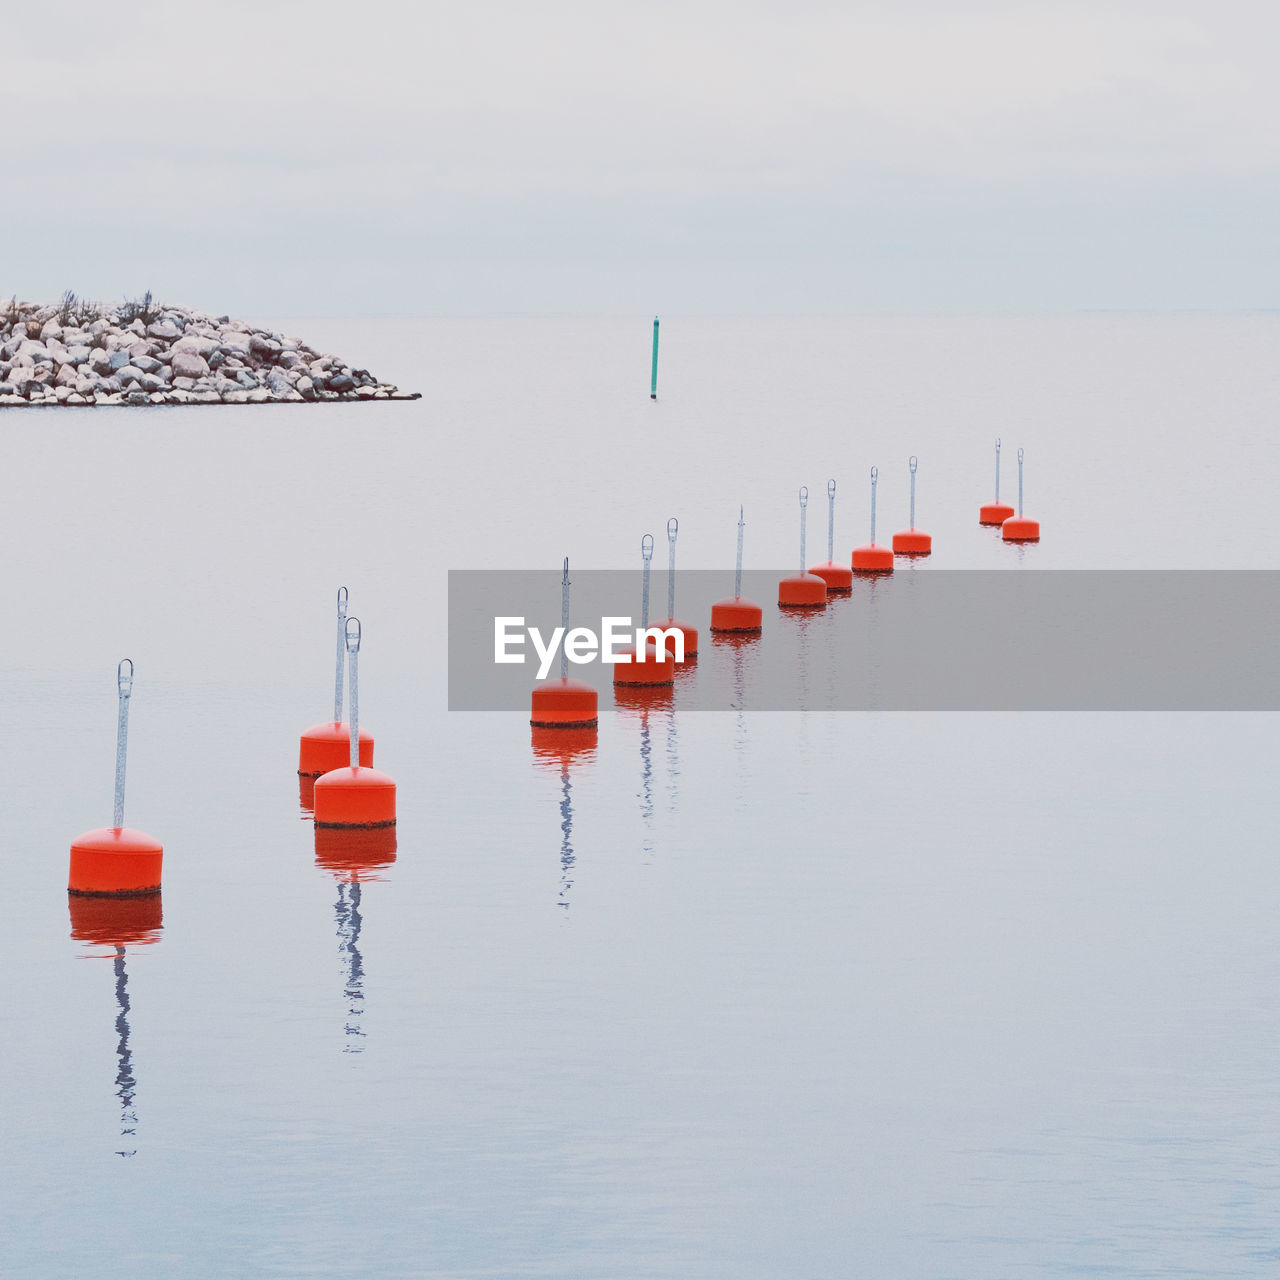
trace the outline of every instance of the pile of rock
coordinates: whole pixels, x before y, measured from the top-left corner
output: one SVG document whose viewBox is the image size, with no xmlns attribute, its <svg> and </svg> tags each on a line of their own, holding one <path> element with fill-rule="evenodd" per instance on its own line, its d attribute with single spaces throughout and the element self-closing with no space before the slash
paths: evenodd
<svg viewBox="0 0 1280 1280">
<path fill-rule="evenodd" d="M 68 294 L 60 306 L 0 302 L 0 406 L 60 405 L 251 404 L 287 401 L 329 401 L 417 399 L 330 354 L 320 353 L 299 340 L 223 317 L 183 308 L 130 304 L 112 311 L 81 303 Z"/>
</svg>

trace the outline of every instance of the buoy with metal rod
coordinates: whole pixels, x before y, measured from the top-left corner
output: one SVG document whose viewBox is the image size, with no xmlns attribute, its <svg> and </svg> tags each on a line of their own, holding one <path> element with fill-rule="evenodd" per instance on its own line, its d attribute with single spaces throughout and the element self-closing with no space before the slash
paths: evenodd
<svg viewBox="0 0 1280 1280">
<path fill-rule="evenodd" d="M 741 505 L 737 529 L 737 541 L 734 598 L 717 601 L 712 605 L 710 617 L 710 630 L 714 633 L 729 633 L 748 636 L 758 634 L 762 631 L 762 606 L 741 597 L 743 563 L 744 529 L 743 509 Z"/>
<path fill-rule="evenodd" d="M 659 318 L 655 316 L 653 324 L 652 356 L 651 371 L 651 399 L 656 400 L 658 365 L 659 327 Z"/>
<path fill-rule="evenodd" d="M 160 893 L 163 845 L 146 833 L 123 826 L 129 709 L 134 673 L 132 660 L 123 658 L 117 668 L 118 700 L 117 744 L 113 824 L 110 828 L 92 830 L 76 838 L 71 844 L 68 890 L 72 895 L 131 896 Z"/>
<path fill-rule="evenodd" d="M 615 686 L 646 686 L 667 685 L 674 682 L 675 664 L 673 654 L 650 638 L 639 646 L 633 646 L 620 650 L 614 666 L 613 682 Z M 649 627 L 650 572 L 654 546 L 653 535 L 647 534 L 642 537 L 643 584 L 640 631 L 646 631 Z"/>
<path fill-rule="evenodd" d="M 1037 542 L 1041 538 L 1039 521 L 1024 517 L 1022 513 L 1023 501 L 1023 472 L 1024 450 L 1020 447 L 1018 451 L 1018 512 L 1004 521 L 1002 527 L 1002 539 L 1007 542 Z"/>
<path fill-rule="evenodd" d="M 396 824 L 396 784 L 387 774 L 360 764 L 359 753 L 358 697 L 358 659 L 362 635 L 360 620 L 352 616 L 346 620 L 345 633 L 349 679 L 349 765 L 323 774 L 314 785 L 314 819 L 317 828 L 344 829 L 367 829 L 391 827 Z"/>
<path fill-rule="evenodd" d="M 668 616 L 656 625 L 664 630 L 679 631 L 683 636 L 683 652 L 685 665 L 697 660 L 698 630 L 689 623 L 679 619 L 674 615 L 675 597 L 675 563 L 678 522 L 677 518 L 673 517 L 668 520 L 667 531 L 669 547 L 668 586 Z M 668 636 L 665 641 L 666 649 L 674 654 L 675 636 Z"/>
<path fill-rule="evenodd" d="M 811 609 L 825 607 L 827 596 L 827 586 L 824 578 L 806 571 L 806 529 L 808 494 L 807 486 L 801 486 L 799 490 L 800 524 L 800 570 L 798 575 L 780 579 L 778 591 L 778 603 L 780 607 Z"/>
<path fill-rule="evenodd" d="M 917 457 L 912 455 L 909 460 L 910 482 L 910 505 L 909 528 L 895 533 L 893 537 L 893 551 L 896 555 L 911 556 L 923 556 L 931 554 L 931 535 L 921 530 L 916 529 L 914 524 Z"/>
<path fill-rule="evenodd" d="M 856 574 L 867 575 L 892 574 L 894 567 L 894 555 L 890 548 L 877 545 L 875 541 L 876 525 L 876 495 L 878 475 L 878 468 L 873 465 L 870 472 L 871 490 L 870 543 L 852 550 L 851 568 Z"/>
<path fill-rule="evenodd" d="M 1015 514 L 1013 507 L 1006 503 L 1001 503 L 999 498 L 1001 441 L 998 437 L 995 442 L 995 497 L 993 502 L 980 507 L 979 523 L 988 526 L 1001 526 L 1003 522 Z"/>
<path fill-rule="evenodd" d="M 852 570 L 845 565 L 834 562 L 834 511 L 836 484 L 835 479 L 829 479 L 827 487 L 828 505 L 828 561 L 812 567 L 810 573 L 824 579 L 828 594 L 849 594 L 852 587 Z"/>
<path fill-rule="evenodd" d="M 569 630 L 571 582 L 569 576 L 569 562 L 567 556 L 563 562 L 560 667 L 560 676 L 535 686 L 532 692 L 530 724 L 534 729 L 561 732 L 572 730 L 596 732 L 598 724 L 598 694 L 596 689 L 586 682 L 568 679 L 568 655 L 566 642 Z"/>
<path fill-rule="evenodd" d="M 339 588 L 337 595 L 337 639 L 334 696 L 334 716 L 332 721 L 312 726 L 301 735 L 298 774 L 305 779 L 314 779 L 324 773 L 341 767 L 346 763 L 349 746 L 349 726 L 342 721 L 344 670 L 348 592 L 345 586 Z M 366 731 L 360 734 L 360 765 L 368 767 L 373 765 L 374 739 Z"/>
</svg>

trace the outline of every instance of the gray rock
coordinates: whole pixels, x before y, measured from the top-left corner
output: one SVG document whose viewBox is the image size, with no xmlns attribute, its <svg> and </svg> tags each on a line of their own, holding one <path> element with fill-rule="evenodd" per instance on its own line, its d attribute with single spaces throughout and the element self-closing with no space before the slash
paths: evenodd
<svg viewBox="0 0 1280 1280">
<path fill-rule="evenodd" d="M 129 390 L 125 397 L 126 403 L 133 405 L 139 405 L 148 403 L 148 393 L 141 390 Z"/>
<path fill-rule="evenodd" d="M 343 393 L 349 392 L 355 388 L 355 381 L 348 373 L 339 373 L 329 377 L 325 384 L 328 390 Z"/>
<path fill-rule="evenodd" d="M 166 385 L 162 380 L 152 374 L 142 373 L 141 372 L 137 380 L 139 387 L 148 392 L 154 393 L 162 391 Z"/>
<path fill-rule="evenodd" d="M 313 381 L 310 377 L 302 376 L 295 385 L 298 392 L 303 398 L 310 401 L 315 400 L 316 396 L 315 386 Z"/>
<path fill-rule="evenodd" d="M 69 363 L 64 363 L 58 370 L 55 380 L 58 385 L 74 388 L 80 380 L 80 376 L 75 366 Z"/>
<path fill-rule="evenodd" d="M 220 343 L 219 338 L 198 334 L 188 334 L 172 344 L 171 351 L 175 357 L 180 353 L 189 353 L 194 354 L 202 358 L 206 358 L 215 351 L 219 349 Z"/>
<path fill-rule="evenodd" d="M 247 390 L 237 388 L 226 392 L 222 397 L 224 403 L 233 404 L 239 404 L 248 403 L 250 394 Z"/>
<path fill-rule="evenodd" d="M 94 348 L 89 359 L 90 368 L 99 374 L 108 374 L 112 369 L 110 353 L 101 348 Z"/>
<path fill-rule="evenodd" d="M 70 396 L 74 394 L 72 387 L 65 385 L 60 385 L 55 388 L 55 398 L 58 403 L 65 403 Z"/>
<path fill-rule="evenodd" d="M 163 367 L 160 361 L 149 355 L 133 355 L 130 360 L 135 367 L 146 373 L 153 373 Z"/>
<path fill-rule="evenodd" d="M 92 353 L 92 349 L 85 345 L 75 345 L 67 349 L 67 357 L 70 363 L 78 366 L 86 364 L 89 360 Z"/>
<path fill-rule="evenodd" d="M 132 360 L 136 361 L 138 357 L 148 357 L 152 355 L 156 348 L 156 344 L 148 341 L 137 341 L 128 348 L 128 352 Z"/>
<path fill-rule="evenodd" d="M 272 358 L 277 355 L 280 349 L 278 345 L 257 333 L 250 335 L 249 346 L 250 354 L 259 358 Z"/>
<path fill-rule="evenodd" d="M 162 404 L 166 403 L 166 394 L 159 392 L 153 392 L 149 397 L 149 402 L 153 404 Z"/>
<path fill-rule="evenodd" d="M 271 400 L 271 393 L 265 388 L 260 387 L 247 392 L 247 400 L 252 403 L 263 403 Z"/>
<path fill-rule="evenodd" d="M 84 395 L 73 391 L 67 398 L 65 403 L 69 405 L 83 405 L 90 402 Z"/>
<path fill-rule="evenodd" d="M 184 376 L 175 376 L 173 380 L 173 385 L 175 390 L 179 390 L 185 393 L 189 393 L 193 391 L 195 387 L 195 378 Z"/>
<path fill-rule="evenodd" d="M 40 336 L 41 340 L 47 342 L 50 338 L 57 339 L 61 339 L 63 332 L 62 326 L 56 318 L 52 318 L 45 322 L 40 331 Z"/>
<path fill-rule="evenodd" d="M 17 349 L 16 356 L 21 357 L 29 357 L 34 363 L 51 362 L 52 358 L 48 348 L 42 344 L 28 339 L 21 342 Z"/>
<path fill-rule="evenodd" d="M 175 378 L 187 378 L 192 379 L 205 376 L 209 371 L 208 365 L 202 357 L 189 349 L 179 351 L 175 350 L 172 357 L 171 365 Z"/>
<path fill-rule="evenodd" d="M 117 349 L 109 351 L 109 366 L 111 370 L 118 371 L 129 365 L 130 358 L 127 351 L 122 349 Z"/>
<path fill-rule="evenodd" d="M 134 366 L 126 364 L 119 369 L 116 375 L 127 388 L 129 382 L 137 382 L 143 375 L 143 371 Z"/>
<path fill-rule="evenodd" d="M 221 367 L 227 358 L 226 353 L 221 348 L 217 348 L 207 356 L 207 362 L 211 370 L 215 370 Z"/>
<path fill-rule="evenodd" d="M 168 341 L 172 341 L 181 337 L 181 331 L 176 323 L 169 319 L 163 318 L 147 327 L 146 332 L 152 337 Z"/>
<path fill-rule="evenodd" d="M 265 380 L 265 386 L 274 398 L 286 398 L 293 389 L 284 371 L 278 368 L 272 368 L 268 373 Z"/>
<path fill-rule="evenodd" d="M 141 318 L 136 318 L 127 326 L 127 330 L 140 336 L 144 336 L 146 332 L 146 327 Z"/>
<path fill-rule="evenodd" d="M 101 384 L 100 380 L 96 378 L 85 377 L 81 377 L 75 385 L 75 391 L 82 396 L 92 396 L 94 392 L 100 388 Z"/>
</svg>

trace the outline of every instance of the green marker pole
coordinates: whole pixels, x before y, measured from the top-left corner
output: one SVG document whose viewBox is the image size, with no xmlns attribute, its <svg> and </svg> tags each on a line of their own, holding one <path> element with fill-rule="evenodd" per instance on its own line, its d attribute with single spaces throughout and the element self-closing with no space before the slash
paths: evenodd
<svg viewBox="0 0 1280 1280">
<path fill-rule="evenodd" d="M 658 361 L 659 319 L 655 315 L 653 330 L 652 364 L 651 375 L 651 399 L 656 400 Z"/>
</svg>

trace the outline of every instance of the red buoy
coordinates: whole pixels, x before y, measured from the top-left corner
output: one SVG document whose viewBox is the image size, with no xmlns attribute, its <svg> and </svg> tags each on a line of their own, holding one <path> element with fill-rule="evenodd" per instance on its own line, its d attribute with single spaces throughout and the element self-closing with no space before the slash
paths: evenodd
<svg viewBox="0 0 1280 1280">
<path fill-rule="evenodd" d="M 70 846 L 69 893 L 74 894 L 117 896 L 155 894 L 160 893 L 163 847 L 160 842 L 143 832 L 127 827 L 94 829 L 77 837 Z"/>
<path fill-rule="evenodd" d="M 298 772 L 300 777 L 312 779 L 348 763 L 350 744 L 350 731 L 348 723 L 335 721 L 312 726 L 301 735 Z M 360 765 L 364 767 L 371 767 L 373 763 L 374 738 L 361 729 L 358 733 Z"/>
<path fill-rule="evenodd" d="M 668 520 L 667 532 L 669 545 L 668 594 L 668 616 L 656 624 L 661 630 L 678 632 L 682 638 L 682 663 L 687 664 L 697 661 L 698 631 L 692 625 L 675 617 L 675 550 L 678 531 L 678 519 L 673 517 Z M 676 651 L 676 636 L 664 637 L 665 648 L 674 655 Z"/>
<path fill-rule="evenodd" d="M 587 683 L 562 676 L 548 680 L 534 687 L 531 697 L 530 725 L 536 729 L 566 731 L 595 728 L 598 723 L 598 691 Z"/>
<path fill-rule="evenodd" d="M 789 608 L 816 609 L 825 607 L 827 596 L 827 583 L 820 575 L 809 573 L 804 573 L 799 575 L 780 579 L 778 591 L 778 603 L 780 607 Z"/>
<path fill-rule="evenodd" d="M 643 686 L 668 685 L 673 684 L 676 666 L 672 654 L 664 647 L 660 649 L 653 640 L 648 640 L 639 651 L 633 645 L 618 651 L 619 659 L 626 658 L 615 663 L 613 680 L 614 686 Z"/>
<path fill-rule="evenodd" d="M 799 574 L 779 580 L 778 603 L 781 608 L 812 609 L 825 607 L 827 596 L 826 583 L 823 577 L 806 572 L 806 531 L 808 492 L 807 486 L 801 486 L 799 490 L 800 522 L 800 557 Z"/>
<path fill-rule="evenodd" d="M 675 663 L 665 644 L 661 648 L 651 639 L 638 646 L 631 646 L 618 651 L 614 667 L 613 682 L 615 686 L 642 686 L 671 684 L 674 680 Z M 653 553 L 654 539 L 650 533 L 642 536 L 642 590 L 641 631 L 649 628 L 648 616 L 650 591 L 650 566 Z"/>
<path fill-rule="evenodd" d="M 828 500 L 828 561 L 811 567 L 808 572 L 823 579 L 828 595 L 845 595 L 851 593 L 853 577 L 851 569 L 834 561 L 834 507 L 836 484 L 835 479 L 829 479 L 827 488 Z"/>
<path fill-rule="evenodd" d="M 1038 542 L 1040 538 L 1040 526 L 1038 521 L 1022 516 L 1023 488 L 1023 468 L 1024 450 L 1020 447 L 1018 451 L 1019 481 L 1019 493 L 1018 512 L 1004 521 L 1002 525 L 1002 539 L 1007 542 Z"/>
<path fill-rule="evenodd" d="M 711 608 L 710 629 L 713 633 L 726 634 L 754 635 L 762 632 L 762 607 L 752 602 L 738 597 L 716 601 Z"/>
<path fill-rule="evenodd" d="M 298 774 L 302 777 L 314 778 L 348 764 L 349 746 L 349 727 L 342 719 L 344 661 L 346 650 L 346 627 L 348 592 L 345 586 L 339 588 L 337 594 L 337 644 L 334 695 L 334 716 L 332 721 L 314 725 L 302 734 L 300 740 Z M 359 734 L 359 763 L 366 768 L 373 765 L 374 738 L 362 730 Z"/>
<path fill-rule="evenodd" d="M 125 657 L 118 665 L 118 724 L 113 827 L 89 831 L 77 837 L 70 846 L 68 888 L 69 894 L 117 897 L 158 894 L 161 889 L 163 846 L 159 841 L 143 832 L 123 826 L 127 747 L 128 717 L 133 678 L 133 662 Z"/>
<path fill-rule="evenodd" d="M 931 535 L 914 527 L 915 503 L 915 486 L 917 467 L 917 459 L 914 455 L 909 458 L 910 482 L 910 505 L 909 528 L 894 534 L 892 542 L 894 555 L 913 556 L 922 556 L 931 554 Z"/>
<path fill-rule="evenodd" d="M 892 574 L 894 568 L 894 555 L 890 548 L 877 545 L 875 541 L 876 521 L 876 494 L 878 474 L 878 468 L 874 466 L 871 469 L 871 502 L 870 543 L 853 549 L 850 566 L 855 574 L 864 575 Z"/>
<path fill-rule="evenodd" d="M 745 525 L 741 504 L 737 530 L 737 542 L 734 597 L 716 602 L 711 606 L 710 629 L 713 634 L 733 633 L 745 636 L 759 634 L 762 630 L 763 611 L 760 606 L 741 597 L 741 588 L 743 561 L 743 533 Z"/>
<path fill-rule="evenodd" d="M 343 829 L 388 827 L 396 823 L 396 784 L 388 775 L 372 768 L 360 766 L 358 752 L 358 657 L 361 640 L 361 623 L 355 617 L 346 620 L 345 634 L 349 671 L 350 728 L 348 766 L 325 773 L 315 781 L 313 801 L 315 826 Z"/>
<path fill-rule="evenodd" d="M 1001 439 L 997 438 L 995 444 L 996 465 L 995 476 L 995 497 L 994 502 L 980 506 L 979 524 L 989 526 L 999 526 L 1016 513 L 1010 504 L 999 502 Z"/>
</svg>

